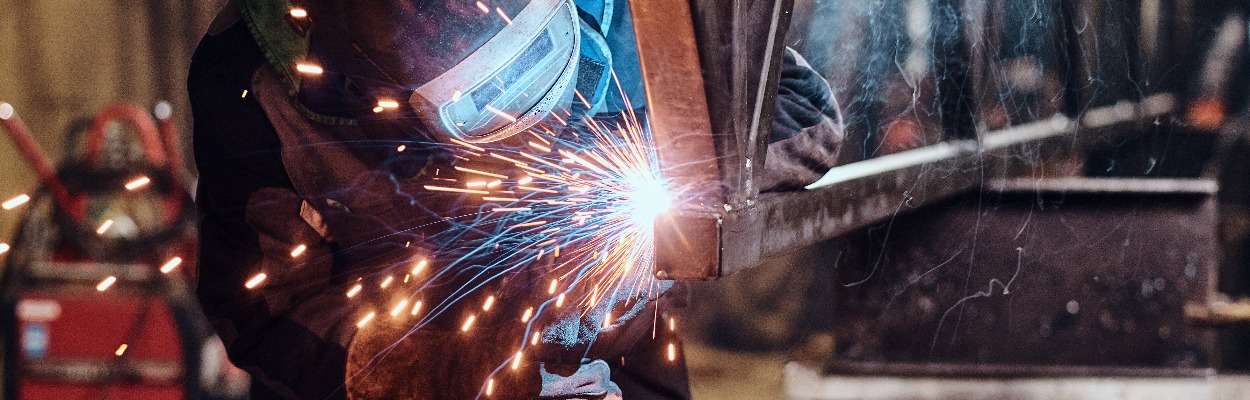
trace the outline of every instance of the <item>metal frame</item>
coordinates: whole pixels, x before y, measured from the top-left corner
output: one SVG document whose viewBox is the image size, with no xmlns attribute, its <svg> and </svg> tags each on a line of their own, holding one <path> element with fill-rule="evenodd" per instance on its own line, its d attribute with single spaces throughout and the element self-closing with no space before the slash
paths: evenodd
<svg viewBox="0 0 1250 400">
<path fill-rule="evenodd" d="M 710 280 L 751 267 L 768 258 L 879 222 L 904 212 L 978 188 L 988 175 L 1016 169 L 1029 162 L 1010 156 L 1022 146 L 1051 149 L 1064 154 L 1080 154 L 1088 144 L 1129 133 L 1173 111 L 1175 100 L 1168 94 L 1155 95 L 1133 103 L 1124 102 L 1079 113 L 1080 89 L 1068 86 L 1064 96 L 1068 115 L 992 132 L 978 132 L 974 126 L 976 105 L 957 98 L 979 79 L 978 60 L 984 56 L 967 47 L 968 37 L 981 37 L 974 27 L 962 26 L 944 38 L 938 66 L 959 78 L 940 88 L 947 142 L 833 168 L 823 180 L 800 192 L 760 194 L 755 184 L 761 176 L 776 92 L 781 56 L 794 0 L 649 0 L 630 2 L 647 98 L 651 126 L 664 177 L 681 189 L 676 208 L 656 222 L 656 276 L 662 279 Z M 1070 22 L 1076 10 L 1066 2 L 1060 17 Z M 1064 52 L 1081 57 L 1081 44 L 1071 42 Z M 1069 77 L 1078 66 L 1069 64 L 1064 72 Z M 946 4 L 964 13 L 958 2 Z"/>
</svg>

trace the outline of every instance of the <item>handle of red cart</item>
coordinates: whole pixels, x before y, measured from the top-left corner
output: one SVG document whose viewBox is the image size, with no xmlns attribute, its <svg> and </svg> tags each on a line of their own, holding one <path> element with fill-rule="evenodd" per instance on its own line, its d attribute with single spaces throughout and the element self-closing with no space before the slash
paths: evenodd
<svg viewBox="0 0 1250 400">
<path fill-rule="evenodd" d="M 41 183 L 52 197 L 55 204 L 75 221 L 81 222 L 85 213 L 63 183 L 58 177 L 52 163 L 41 148 L 11 104 L 0 102 L 0 125 L 3 125 L 19 151 L 36 173 Z"/>
<path fill-rule="evenodd" d="M 170 139 L 162 140 L 158 128 L 151 115 L 143 108 L 128 103 L 113 103 L 102 109 L 97 115 L 87 134 L 87 141 L 84 158 L 89 165 L 94 165 L 97 161 L 104 142 L 107 127 L 109 123 L 117 121 L 127 122 L 135 128 L 144 150 L 146 156 L 152 165 L 163 166 L 171 171 L 175 192 L 182 189 L 181 182 L 175 168 L 166 155 L 166 148 Z M 166 223 L 176 221 L 183 210 L 183 197 L 170 192 L 165 198 Z"/>
<path fill-rule="evenodd" d="M 155 165 L 162 166 L 167 164 L 166 154 L 156 126 L 151 116 L 145 109 L 131 104 L 121 103 L 115 103 L 107 106 L 98 113 L 88 132 L 85 159 L 90 164 L 96 163 L 103 146 L 107 127 L 110 122 L 125 121 L 135 128 L 144 150 L 147 158 Z"/>
<path fill-rule="evenodd" d="M 161 101 L 156 106 L 153 113 L 157 120 L 158 130 L 164 142 L 164 146 L 168 159 L 168 170 L 173 180 L 175 188 L 184 188 L 184 180 L 185 176 L 183 170 L 185 163 L 175 124 L 172 115 L 172 106 L 167 101 Z"/>
</svg>

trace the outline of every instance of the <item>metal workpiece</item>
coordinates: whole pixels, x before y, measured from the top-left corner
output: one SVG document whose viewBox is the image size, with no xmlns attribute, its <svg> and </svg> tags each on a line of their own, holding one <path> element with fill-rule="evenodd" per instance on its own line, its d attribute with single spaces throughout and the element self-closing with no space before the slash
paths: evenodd
<svg viewBox="0 0 1250 400">
<path fill-rule="evenodd" d="M 667 280 L 708 280 L 720 275 L 718 271 L 721 255 L 720 234 L 722 227 L 722 221 L 718 214 L 670 212 L 658 217 L 656 228 L 656 247 L 655 273 L 657 278 Z"/>
<path fill-rule="evenodd" d="M 657 268 L 673 279 L 707 280 L 725 276 L 752 267 L 769 258 L 904 215 L 910 212 L 983 187 L 989 181 L 998 186 L 1012 181 L 993 181 L 999 177 L 1029 176 L 1040 161 L 1019 156 L 1022 152 L 1055 149 L 1061 154 L 1081 154 L 1086 146 L 1130 135 L 1167 117 L 1175 107 L 1171 95 L 1151 96 L 1140 103 L 1124 103 L 1092 110 L 1074 119 L 1059 114 L 1051 118 L 980 135 L 980 140 L 950 141 L 832 168 L 825 176 L 802 191 L 761 194 L 751 207 L 727 208 L 716 212 L 684 213 L 682 218 L 657 220 L 656 247 Z M 674 237 L 686 227 L 668 227 L 675 221 L 703 226 L 698 236 Z M 1076 181 L 1042 181 L 1028 178 L 1023 184 L 1042 191 L 1042 185 L 1079 185 Z M 720 227 L 715 240 L 695 241 L 690 237 L 710 237 L 705 231 L 711 226 Z M 1098 185 L 1137 185 L 1129 181 L 1119 184 L 1108 181 Z M 1194 185 L 1205 186 L 1210 182 L 1198 184 L 1184 183 L 1182 189 Z M 715 252 L 705 249 L 711 246 L 718 248 Z"/>
<path fill-rule="evenodd" d="M 1204 376 L 1220 366 L 1217 330 L 1192 324 L 1185 312 L 1185 305 L 1205 301 L 1215 293 L 1217 270 L 1215 183 L 1210 181 L 1151 179 L 1071 179 L 1054 181 L 1031 179 L 986 182 L 981 191 L 929 206 L 937 212 L 915 213 L 892 220 L 889 227 L 862 232 L 841 251 L 848 259 L 839 270 L 835 304 L 841 323 L 834 327 L 835 353 L 825 370 L 843 374 L 1029 376 Z"/>
<path fill-rule="evenodd" d="M 723 202 L 713 134 L 709 114 L 709 103 L 701 80 L 702 72 L 689 4 L 686 0 L 631 1 L 630 5 L 648 106 L 648 120 L 663 176 L 671 185 L 682 189 L 682 198 L 678 208 L 689 210 L 702 210 L 715 209 Z"/>
<path fill-rule="evenodd" d="M 733 208 L 749 207 L 760 191 L 756 184 L 762 174 L 775 100 L 785 38 L 793 0 L 751 1 L 721 1 L 657 0 L 630 2 L 640 62 L 647 95 L 649 122 L 664 177 L 682 192 L 677 208 L 686 211 L 716 211 L 726 206 Z"/>
</svg>

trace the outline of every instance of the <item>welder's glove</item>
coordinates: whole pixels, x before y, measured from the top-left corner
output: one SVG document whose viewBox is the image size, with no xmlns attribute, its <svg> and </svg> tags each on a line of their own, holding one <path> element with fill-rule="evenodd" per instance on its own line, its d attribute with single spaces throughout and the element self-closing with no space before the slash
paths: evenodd
<svg viewBox="0 0 1250 400">
<path fill-rule="evenodd" d="M 618 385 L 610 380 L 610 368 L 604 360 L 584 360 L 580 366 L 559 366 L 543 364 L 540 369 L 542 387 L 538 399 L 549 400 L 622 400 L 622 392 Z"/>
<path fill-rule="evenodd" d="M 762 192 L 796 190 L 816 181 L 834 166 L 843 163 L 838 160 L 845 137 L 839 109 L 829 84 L 793 49 L 787 47 L 782 64 L 774 117 L 764 167 L 763 178 L 760 187 Z"/>
</svg>

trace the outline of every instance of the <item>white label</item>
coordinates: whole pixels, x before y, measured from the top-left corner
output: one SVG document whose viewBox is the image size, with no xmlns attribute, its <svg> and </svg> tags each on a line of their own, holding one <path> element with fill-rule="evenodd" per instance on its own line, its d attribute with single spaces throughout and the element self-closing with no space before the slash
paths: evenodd
<svg viewBox="0 0 1250 400">
<path fill-rule="evenodd" d="M 58 318 L 62 311 L 60 304 L 56 300 L 42 299 L 23 299 L 18 303 L 16 311 L 18 318 L 23 321 L 34 322 L 41 322 L 52 321 Z"/>
</svg>

